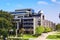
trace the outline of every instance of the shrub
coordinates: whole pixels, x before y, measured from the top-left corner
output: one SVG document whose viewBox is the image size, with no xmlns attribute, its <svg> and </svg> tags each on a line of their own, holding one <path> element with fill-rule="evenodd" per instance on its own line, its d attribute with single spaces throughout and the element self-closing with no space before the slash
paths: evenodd
<svg viewBox="0 0 60 40">
<path fill-rule="evenodd" d="M 43 32 L 49 32 L 53 30 L 49 27 L 45 27 L 45 31 Z"/>
<path fill-rule="evenodd" d="M 44 30 L 45 30 L 43 26 L 40 26 L 36 27 L 36 34 L 40 34 L 44 32 Z"/>
</svg>

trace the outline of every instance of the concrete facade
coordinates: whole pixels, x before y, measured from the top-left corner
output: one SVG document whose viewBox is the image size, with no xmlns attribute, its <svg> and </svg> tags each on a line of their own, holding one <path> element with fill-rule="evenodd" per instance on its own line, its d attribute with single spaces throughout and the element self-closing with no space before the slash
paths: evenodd
<svg viewBox="0 0 60 40">
<path fill-rule="evenodd" d="M 47 20 L 44 20 L 43 25 L 45 27 L 49 27 L 53 29 L 54 31 L 56 29 L 55 25 L 56 24 L 52 22 Z"/>
</svg>

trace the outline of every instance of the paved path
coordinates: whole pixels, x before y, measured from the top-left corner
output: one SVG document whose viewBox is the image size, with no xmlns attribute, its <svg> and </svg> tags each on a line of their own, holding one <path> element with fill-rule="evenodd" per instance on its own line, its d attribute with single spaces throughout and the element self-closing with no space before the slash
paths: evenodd
<svg viewBox="0 0 60 40">
<path fill-rule="evenodd" d="M 54 31 L 55 32 L 43 33 L 42 34 L 42 35 L 35 39 L 33 40 L 46 40 L 46 38 L 47 36 L 52 34 L 56 32 Z"/>
</svg>

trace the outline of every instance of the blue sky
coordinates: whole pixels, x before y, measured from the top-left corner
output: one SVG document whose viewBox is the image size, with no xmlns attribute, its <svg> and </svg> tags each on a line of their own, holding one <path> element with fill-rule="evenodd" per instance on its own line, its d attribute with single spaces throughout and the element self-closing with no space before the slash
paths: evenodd
<svg viewBox="0 0 60 40">
<path fill-rule="evenodd" d="M 44 12 L 45 17 L 46 19 L 54 22 L 55 23 L 60 23 L 60 19 L 58 18 L 60 10 L 60 0 L 0 0 L 0 9 L 7 11 L 15 11 L 13 10 L 17 9 L 30 8 L 34 9 L 36 13 L 37 12 L 40 10 L 43 10 Z"/>
</svg>

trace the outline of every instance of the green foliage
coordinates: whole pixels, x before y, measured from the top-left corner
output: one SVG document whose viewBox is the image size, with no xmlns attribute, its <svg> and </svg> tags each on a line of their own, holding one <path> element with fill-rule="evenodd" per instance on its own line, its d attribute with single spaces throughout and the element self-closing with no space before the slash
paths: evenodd
<svg viewBox="0 0 60 40">
<path fill-rule="evenodd" d="M 57 24 L 56 26 L 56 30 L 60 30 L 60 24 Z"/>
<path fill-rule="evenodd" d="M 12 22 L 13 17 L 10 13 L 0 10 L 0 34 L 4 36 L 7 36 L 8 30 L 8 29 L 12 28 L 13 25 Z"/>
<path fill-rule="evenodd" d="M 10 13 L 0 10 L 0 17 L 2 17 L 10 21 L 14 18 L 13 17 Z"/>
<path fill-rule="evenodd" d="M 8 28 L 12 26 L 11 22 L 4 18 L 0 17 L 0 28 Z"/>
<path fill-rule="evenodd" d="M 40 34 L 44 32 L 44 30 L 45 30 L 43 26 L 38 26 L 36 29 L 36 34 Z"/>
<path fill-rule="evenodd" d="M 45 31 L 43 32 L 49 32 L 53 30 L 49 27 L 45 27 Z"/>
<path fill-rule="evenodd" d="M 3 35 L 3 37 L 7 37 L 8 33 L 8 30 L 7 30 L 3 28 L 4 29 L 0 29 L 0 35 Z"/>
<path fill-rule="evenodd" d="M 13 17 L 10 13 L 0 10 L 0 28 L 5 28 L 12 27 L 13 26 L 12 21 Z"/>
</svg>

